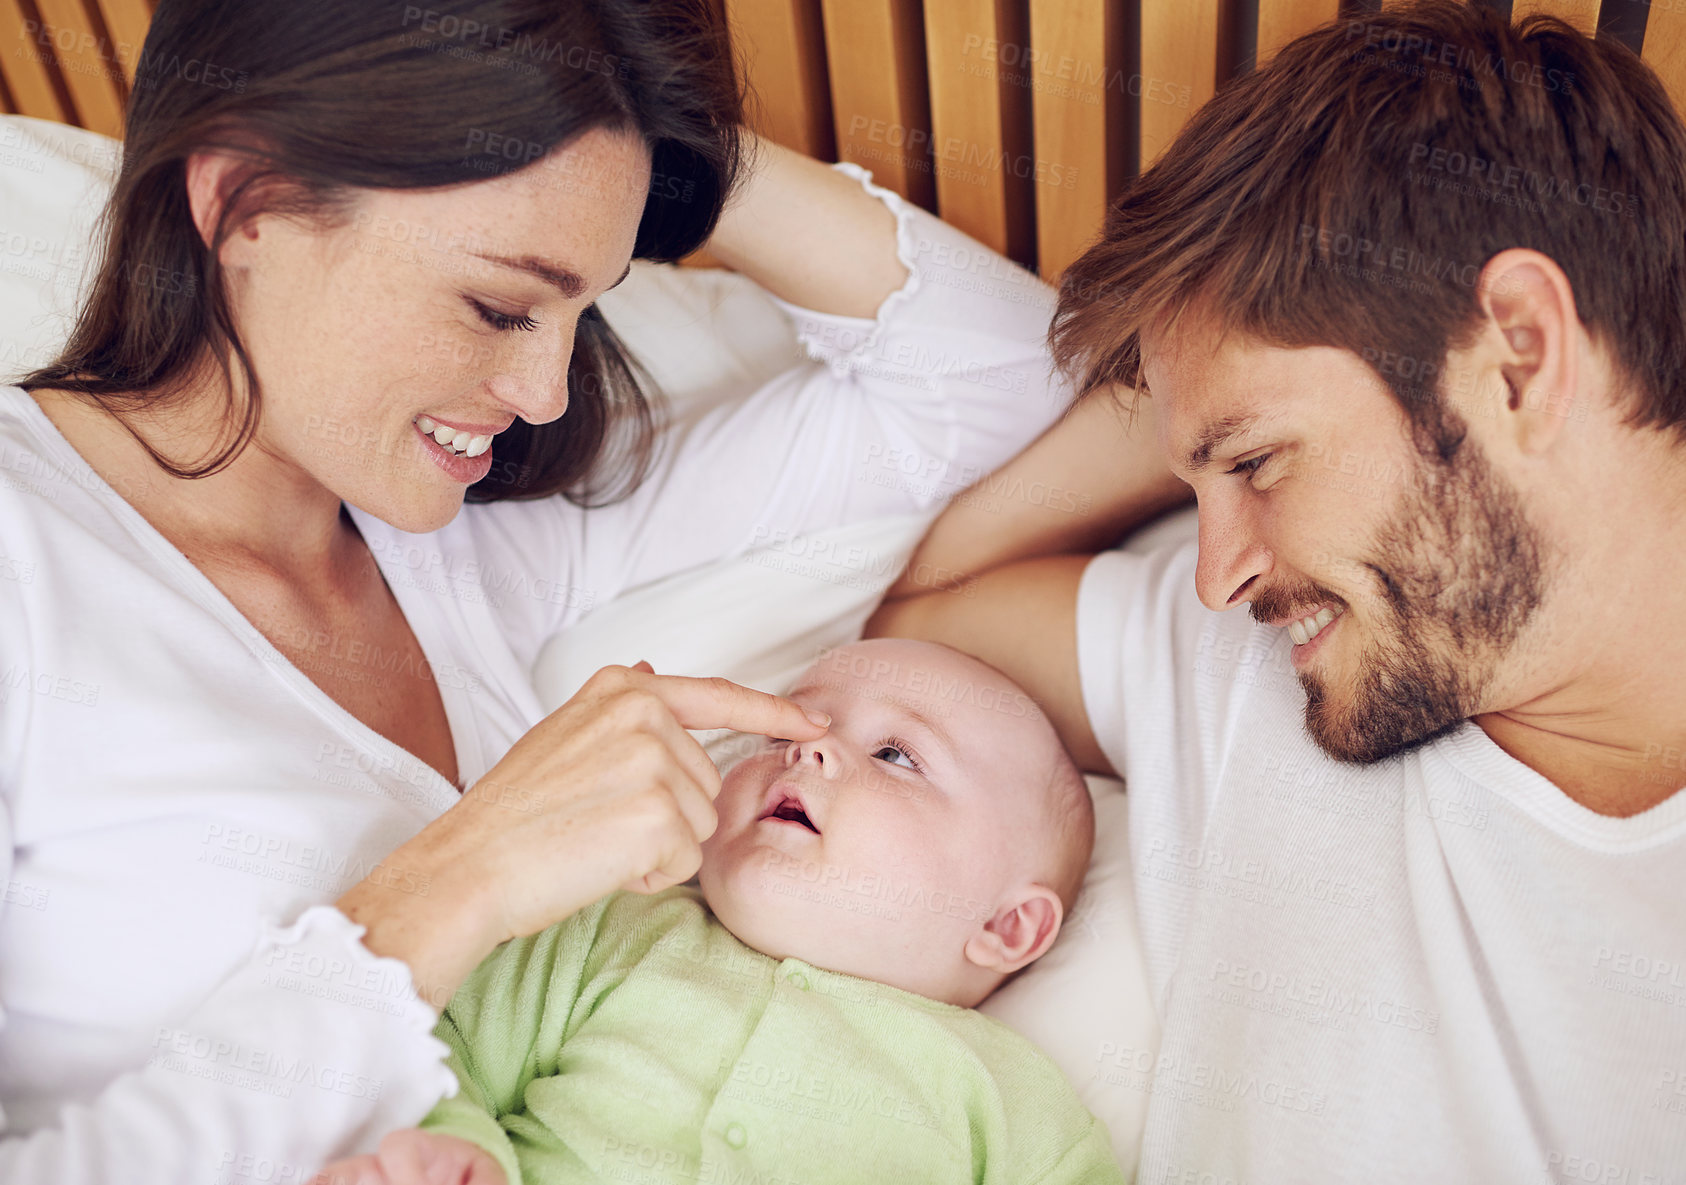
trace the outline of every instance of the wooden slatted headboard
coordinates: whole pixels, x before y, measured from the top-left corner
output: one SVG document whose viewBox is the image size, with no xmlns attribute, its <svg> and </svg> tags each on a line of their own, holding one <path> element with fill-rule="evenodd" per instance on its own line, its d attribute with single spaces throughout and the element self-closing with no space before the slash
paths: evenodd
<svg viewBox="0 0 1686 1185">
<path fill-rule="evenodd" d="M 771 138 L 825 160 L 855 160 L 881 181 L 1051 279 L 1097 232 L 1108 196 L 1161 150 L 1217 85 L 1320 22 L 1375 9 L 1378 0 L 713 0 L 728 22 L 753 90 L 752 122 Z M 151 0 L 0 0 L 0 108 L 120 135 L 122 110 L 151 13 Z M 1686 0 L 1509 0 L 1512 18 L 1543 11 L 1640 49 L 1686 111 Z"/>
</svg>

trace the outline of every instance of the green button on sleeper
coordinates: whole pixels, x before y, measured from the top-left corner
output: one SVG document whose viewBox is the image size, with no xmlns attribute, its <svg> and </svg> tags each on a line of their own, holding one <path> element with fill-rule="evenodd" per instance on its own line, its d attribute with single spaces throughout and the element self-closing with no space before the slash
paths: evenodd
<svg viewBox="0 0 1686 1185">
<path fill-rule="evenodd" d="M 725 1142 L 734 1150 L 743 1148 L 747 1142 L 747 1134 L 742 1125 L 735 1122 L 727 1126 L 724 1134 Z"/>
<path fill-rule="evenodd" d="M 809 985 L 806 977 L 801 971 L 796 971 L 789 974 L 787 978 L 787 982 L 794 987 L 804 991 L 808 990 Z"/>
</svg>

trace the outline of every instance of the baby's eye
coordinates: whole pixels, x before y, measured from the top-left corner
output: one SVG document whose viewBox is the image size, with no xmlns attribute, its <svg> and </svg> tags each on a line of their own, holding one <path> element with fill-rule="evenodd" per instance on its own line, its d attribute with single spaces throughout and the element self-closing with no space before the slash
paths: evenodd
<svg viewBox="0 0 1686 1185">
<path fill-rule="evenodd" d="M 895 744 L 885 744 L 873 754 L 874 758 L 893 764 L 901 764 L 906 768 L 918 770 L 920 767 L 910 754 Z"/>
</svg>

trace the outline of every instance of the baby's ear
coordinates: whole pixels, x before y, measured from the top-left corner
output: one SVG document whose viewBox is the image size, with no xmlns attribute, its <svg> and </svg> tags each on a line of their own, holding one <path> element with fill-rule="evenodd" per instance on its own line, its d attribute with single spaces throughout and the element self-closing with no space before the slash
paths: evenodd
<svg viewBox="0 0 1686 1185">
<path fill-rule="evenodd" d="M 1010 974 L 1029 964 L 1046 952 L 1058 935 L 1063 916 L 1063 908 L 1057 893 L 1042 885 L 1030 884 L 1009 894 L 985 926 L 967 941 L 964 955 L 975 965 L 1004 974 Z"/>
</svg>

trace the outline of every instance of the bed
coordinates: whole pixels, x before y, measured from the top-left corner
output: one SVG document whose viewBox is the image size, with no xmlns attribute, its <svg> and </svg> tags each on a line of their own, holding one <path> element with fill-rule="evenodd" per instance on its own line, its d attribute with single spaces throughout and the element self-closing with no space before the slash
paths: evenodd
<svg viewBox="0 0 1686 1185">
<path fill-rule="evenodd" d="M 1224 79 L 1266 57 L 1294 34 L 1337 15 L 1361 20 L 1365 5 L 1318 0 L 940 0 L 717 0 L 755 91 L 754 120 L 765 135 L 825 159 L 852 159 L 894 188 L 1052 281 L 1098 228 L 1108 194 L 1166 144 L 1194 108 Z M 10 375 L 46 361 L 66 333 L 93 223 L 117 159 L 122 107 L 150 10 L 141 0 L 0 0 L 0 125 L 0 371 Z M 821 649 L 853 639 L 896 567 L 924 531 L 923 518 L 861 523 L 794 546 L 788 541 L 633 591 L 599 609 L 542 649 L 533 676 L 547 706 L 559 705 L 600 665 L 646 658 L 662 673 L 719 674 L 777 692 Z M 1159 1037 L 1136 926 L 1123 785 L 1091 778 L 1098 820 L 1096 850 L 1085 890 L 1054 951 L 987 1001 L 984 1008 L 1046 1048 L 1109 1131 L 1121 1163 L 1135 1164 L 1148 1095 L 1104 1066 L 1128 1062 L 1151 1068 Z M 689 268 L 636 264 L 628 281 L 601 301 L 605 314 L 662 386 L 676 416 L 692 415 L 801 360 L 789 325 L 775 305 L 746 280 L 695 259 Z M 1648 6 L 1617 0 L 1513 0 L 1512 17 L 1545 10 L 1641 50 L 1680 100 L 1686 97 L 1686 5 Z M 1121 545 L 1138 549 L 1193 534 L 1192 510 L 1162 521 Z M 718 761 L 730 761 L 738 739 L 723 735 L 706 738 Z M 832 557 L 878 556 L 869 572 Z"/>
</svg>

